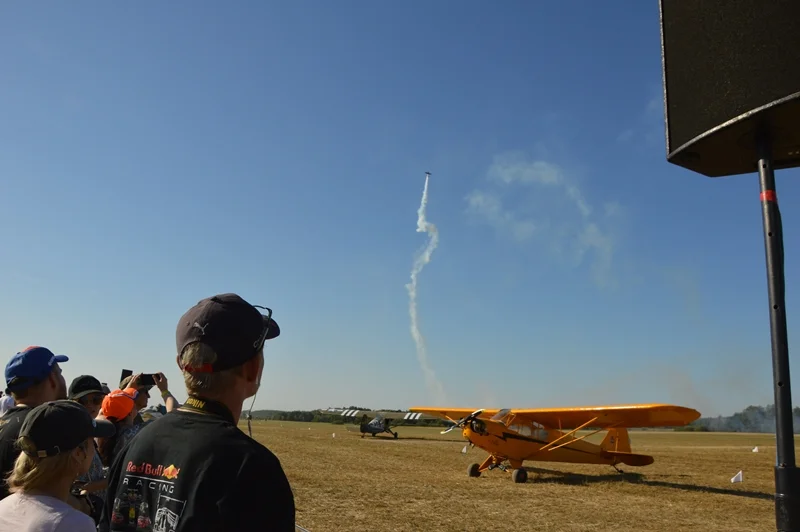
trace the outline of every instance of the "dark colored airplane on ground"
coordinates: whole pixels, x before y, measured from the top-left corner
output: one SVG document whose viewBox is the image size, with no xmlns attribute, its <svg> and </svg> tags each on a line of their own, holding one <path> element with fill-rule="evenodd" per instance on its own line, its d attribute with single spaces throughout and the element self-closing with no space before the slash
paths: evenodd
<svg viewBox="0 0 800 532">
<path fill-rule="evenodd" d="M 389 418 L 385 418 L 382 414 L 378 414 L 371 421 L 365 413 L 361 418 L 360 427 L 361 437 L 363 438 L 367 434 L 371 434 L 373 437 L 384 432 L 392 435 L 396 440 L 398 437 L 398 433 L 391 430 L 390 425 L 391 420 Z"/>
</svg>

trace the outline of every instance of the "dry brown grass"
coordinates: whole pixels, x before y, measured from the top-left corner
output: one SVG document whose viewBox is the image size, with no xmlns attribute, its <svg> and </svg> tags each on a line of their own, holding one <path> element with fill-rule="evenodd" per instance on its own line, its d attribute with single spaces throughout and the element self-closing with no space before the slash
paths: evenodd
<svg viewBox="0 0 800 532">
<path fill-rule="evenodd" d="M 400 439 L 394 440 L 388 435 L 362 438 L 354 427 L 316 423 L 253 422 L 253 435 L 279 456 L 295 492 L 298 523 L 313 532 L 334 531 L 521 531 L 525 530 L 570 531 L 633 531 L 716 530 L 752 532 L 774 530 L 773 469 L 775 461 L 775 441 L 773 435 L 671 432 L 631 432 L 633 451 L 654 454 L 656 463 L 642 468 L 626 467 L 622 476 L 610 467 L 528 462 L 529 476 L 527 484 L 513 484 L 509 473 L 493 470 L 476 479 L 467 477 L 468 464 L 482 461 L 487 454 L 476 447 L 461 455 L 465 442 L 456 431 L 441 437 L 439 428 L 398 427 Z M 730 478 L 743 469 L 744 483 L 731 484 Z M 755 445 L 759 453 L 750 452 Z"/>
</svg>

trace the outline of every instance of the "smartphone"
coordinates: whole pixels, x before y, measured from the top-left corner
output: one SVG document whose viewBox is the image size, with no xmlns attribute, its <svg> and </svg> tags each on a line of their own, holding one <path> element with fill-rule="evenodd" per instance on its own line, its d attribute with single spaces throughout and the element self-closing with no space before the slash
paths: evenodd
<svg viewBox="0 0 800 532">
<path fill-rule="evenodd" d="M 141 374 L 138 384 L 141 386 L 155 386 L 154 374 Z M 127 369 L 123 369 L 120 378 L 120 382 L 129 376 L 134 374 L 132 371 Z"/>
</svg>

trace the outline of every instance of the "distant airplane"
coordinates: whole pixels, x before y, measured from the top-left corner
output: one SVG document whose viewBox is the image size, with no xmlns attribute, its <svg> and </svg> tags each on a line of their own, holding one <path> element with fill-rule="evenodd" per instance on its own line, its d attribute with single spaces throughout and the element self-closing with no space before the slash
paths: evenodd
<svg viewBox="0 0 800 532">
<path fill-rule="evenodd" d="M 523 467 L 523 461 L 535 461 L 609 465 L 615 468 L 620 463 L 638 467 L 653 464 L 653 456 L 632 453 L 627 427 L 661 427 L 684 426 L 699 418 L 701 414 L 695 409 L 665 404 L 646 404 L 533 409 L 480 409 L 437 407 L 412 407 L 409 411 L 443 418 L 455 423 L 441 434 L 460 427 L 463 437 L 472 444 L 490 453 L 482 464 L 472 463 L 467 470 L 470 477 L 478 477 L 484 471 L 496 468 L 506 471 L 512 470 L 512 480 L 517 483 L 527 482 L 527 471 Z M 608 431 L 600 445 L 581 440 L 603 430 Z M 578 437 L 577 432 L 583 429 L 593 431 Z M 507 460 L 511 468 L 504 465 Z"/>
<path fill-rule="evenodd" d="M 390 425 L 391 420 L 380 414 L 376 415 L 371 421 L 365 413 L 361 418 L 360 427 L 361 435 L 362 439 L 366 434 L 371 434 L 373 437 L 384 432 L 392 435 L 396 440 L 398 437 L 398 433 L 391 430 Z"/>
<path fill-rule="evenodd" d="M 433 418 L 419 413 L 408 412 L 374 411 L 362 411 L 355 409 L 328 409 L 319 411 L 321 412 L 341 415 L 344 419 L 352 419 L 354 423 L 359 414 L 362 414 L 358 423 L 362 439 L 366 434 L 370 434 L 374 437 L 379 434 L 386 433 L 391 434 L 396 440 L 399 434 L 391 429 L 392 422 L 399 419 L 401 423 L 395 423 L 394 427 L 406 425 L 406 422 Z"/>
</svg>

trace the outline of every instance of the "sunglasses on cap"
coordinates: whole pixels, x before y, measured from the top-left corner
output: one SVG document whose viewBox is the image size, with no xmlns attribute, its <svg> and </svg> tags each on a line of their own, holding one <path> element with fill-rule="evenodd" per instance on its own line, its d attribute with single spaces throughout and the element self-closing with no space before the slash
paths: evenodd
<svg viewBox="0 0 800 532">
<path fill-rule="evenodd" d="M 265 310 L 267 311 L 266 315 L 262 313 L 264 320 L 264 328 L 260 336 L 254 343 L 253 347 L 258 350 L 264 346 L 267 337 L 269 333 L 272 314 L 274 312 L 270 308 L 262 306 L 256 305 L 252 305 L 253 307 Z"/>
</svg>

